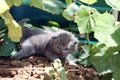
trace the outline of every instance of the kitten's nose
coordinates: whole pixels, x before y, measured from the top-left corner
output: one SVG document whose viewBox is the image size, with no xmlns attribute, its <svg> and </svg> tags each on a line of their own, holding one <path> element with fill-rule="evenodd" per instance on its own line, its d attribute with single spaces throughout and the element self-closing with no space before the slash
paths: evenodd
<svg viewBox="0 0 120 80">
<path fill-rule="evenodd" d="M 64 55 L 64 51 L 60 51 L 61 56 L 63 53 Z"/>
</svg>

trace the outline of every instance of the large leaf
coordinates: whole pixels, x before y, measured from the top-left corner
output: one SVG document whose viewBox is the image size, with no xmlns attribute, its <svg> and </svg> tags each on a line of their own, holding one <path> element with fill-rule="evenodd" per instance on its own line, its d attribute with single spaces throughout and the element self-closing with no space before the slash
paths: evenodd
<svg viewBox="0 0 120 80">
<path fill-rule="evenodd" d="M 82 59 L 84 59 L 88 57 L 89 55 L 90 49 L 88 45 L 84 45 L 83 47 L 82 45 L 82 48 L 84 52 L 84 54 L 83 52 L 79 58 Z"/>
<path fill-rule="evenodd" d="M 49 12 L 53 13 L 54 14 L 60 14 L 63 10 L 65 8 L 65 4 L 59 0 L 43 0 L 45 7 L 45 9 Z"/>
<path fill-rule="evenodd" d="M 43 9 L 44 7 L 43 0 L 30 0 L 30 6 L 35 6 L 37 8 Z"/>
<path fill-rule="evenodd" d="M 0 19 L 0 31 L 3 29 L 6 29 L 6 24 L 5 26 L 4 20 Z M 0 32 L 0 33 L 1 33 L 2 32 Z"/>
<path fill-rule="evenodd" d="M 109 39 L 108 43 L 110 43 L 114 41 L 114 47 L 116 43 L 116 45 L 120 45 L 120 24 L 119 24 L 113 27 L 115 27 L 116 28 L 114 32 L 114 34 L 113 32 L 110 36 L 112 40 L 110 41 Z"/>
<path fill-rule="evenodd" d="M 103 43 L 107 45 L 108 46 L 115 46 L 116 44 L 113 40 L 110 35 L 115 31 L 115 29 L 113 25 L 114 25 L 115 21 L 115 20 L 114 16 L 108 13 L 103 13 L 105 14 L 99 14 L 99 16 L 95 18 L 96 25 L 95 30 L 95 34 L 94 35 L 97 40 L 101 43 Z"/>
<path fill-rule="evenodd" d="M 63 11 L 65 4 L 59 0 L 31 0 L 30 5 L 38 8 L 49 12 L 55 14 L 59 14 Z"/>
<path fill-rule="evenodd" d="M 71 19 L 72 21 L 76 13 L 80 11 L 80 10 L 79 6 L 74 3 L 71 4 L 67 7 L 68 8 L 63 11 L 63 15 L 66 19 L 71 21 Z"/>
<path fill-rule="evenodd" d="M 22 31 L 20 26 L 13 18 L 9 12 L 8 10 L 7 12 L 5 12 L 2 16 L 3 20 L 4 19 L 6 26 L 7 24 L 8 30 L 8 36 L 11 40 L 15 42 L 19 42 L 21 37 L 22 37 Z"/>
<path fill-rule="evenodd" d="M 78 61 L 79 63 L 84 65 L 85 66 L 89 66 L 90 64 L 89 60 L 88 59 L 90 55 L 89 56 L 90 51 L 90 47 L 88 45 L 84 45 L 83 47 L 82 45 L 83 52 L 79 53 L 81 54 L 79 57 Z"/>
<path fill-rule="evenodd" d="M 94 23 L 94 17 L 93 19 L 94 16 L 93 15 L 95 10 L 96 13 L 96 10 L 92 8 L 84 7 L 86 6 L 81 6 L 80 11 L 81 12 L 78 12 L 75 18 L 75 22 L 77 23 L 79 32 L 82 34 L 87 33 L 91 33 L 89 32 L 94 31 L 94 26 L 95 28 Z M 93 14 L 91 14 L 92 12 Z"/>
<path fill-rule="evenodd" d="M 72 0 L 65 0 L 66 4 L 68 5 L 72 3 Z"/>
<path fill-rule="evenodd" d="M 120 11 L 120 0 L 105 0 L 107 4 L 113 8 L 113 9 L 118 10 Z"/>
<path fill-rule="evenodd" d="M 120 57 L 119 59 L 120 55 L 120 52 L 119 54 L 120 48 L 119 49 L 120 46 L 116 47 L 112 47 L 108 48 L 107 47 L 103 47 L 97 52 L 95 52 L 97 53 L 90 57 L 90 59 L 91 61 L 94 66 L 99 73 L 104 74 L 117 71 L 118 69 L 119 71 L 120 63 Z"/>
<path fill-rule="evenodd" d="M 116 70 L 118 71 L 114 72 L 113 76 L 113 80 L 119 80 L 120 78 L 120 70 Z"/>
<path fill-rule="evenodd" d="M 91 5 L 97 2 L 97 0 L 80 0 L 80 1 Z"/>
<path fill-rule="evenodd" d="M 1 47 L 0 48 L 0 56 L 11 56 L 15 54 L 16 52 L 16 44 L 11 41 L 8 37 L 9 36 L 5 35 L 2 37 L 5 41 Z"/>
<path fill-rule="evenodd" d="M 59 59 L 57 59 L 54 61 L 53 66 L 54 66 L 54 68 L 57 70 L 58 73 L 59 73 L 59 76 L 56 76 L 56 79 L 55 80 L 57 80 L 58 79 L 59 80 L 60 79 L 60 80 L 67 80 L 67 77 L 65 73 L 65 69 L 62 67 L 62 64 L 61 61 Z M 59 77 L 57 78 L 57 77 Z M 58 78 L 59 78 L 59 79 Z"/>
<path fill-rule="evenodd" d="M 0 17 L 5 11 L 9 10 L 9 6 L 6 4 L 5 0 L 0 0 Z"/>
<path fill-rule="evenodd" d="M 68 80 L 67 77 L 67 75 L 65 73 L 65 69 L 62 67 L 61 67 L 56 70 L 59 72 L 60 76 L 60 80 Z"/>
<path fill-rule="evenodd" d="M 10 7 L 15 6 L 19 6 L 24 2 L 26 1 L 24 0 L 5 0 Z"/>
<path fill-rule="evenodd" d="M 63 10 L 65 7 L 65 5 L 62 1 L 58 0 L 30 0 L 30 6 L 34 6 L 35 7 L 46 11 L 54 14 L 60 14 Z M 15 6 L 20 6 L 21 4 L 26 2 L 26 0 L 5 0 L 10 7 Z"/>
</svg>

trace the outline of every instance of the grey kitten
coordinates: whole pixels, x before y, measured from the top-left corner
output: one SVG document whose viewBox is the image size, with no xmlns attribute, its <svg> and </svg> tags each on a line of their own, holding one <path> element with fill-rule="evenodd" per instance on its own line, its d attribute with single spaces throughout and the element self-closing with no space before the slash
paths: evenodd
<svg viewBox="0 0 120 80">
<path fill-rule="evenodd" d="M 22 27 L 23 36 L 21 40 L 21 50 L 11 58 L 16 59 L 21 59 L 25 57 L 29 57 L 29 56 L 37 54 L 42 55 L 43 55 L 50 60 L 53 61 L 57 59 L 62 59 L 60 58 L 66 59 L 67 55 L 70 54 L 74 53 L 77 49 L 78 40 L 73 34 L 69 32 L 64 30 L 60 30 L 56 32 L 52 32 L 44 30 L 28 29 L 24 27 L 24 24 L 27 20 L 28 22 L 28 19 L 24 19 L 19 22 L 19 23 Z"/>
</svg>

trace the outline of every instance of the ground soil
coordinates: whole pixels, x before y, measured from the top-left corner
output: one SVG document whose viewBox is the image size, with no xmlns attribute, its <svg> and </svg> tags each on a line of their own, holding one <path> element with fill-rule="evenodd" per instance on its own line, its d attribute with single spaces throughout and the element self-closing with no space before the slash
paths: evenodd
<svg viewBox="0 0 120 80">
<path fill-rule="evenodd" d="M 46 67 L 51 67 L 51 63 L 53 62 L 49 62 L 47 59 L 40 57 L 33 56 L 31 57 L 26 59 L 20 60 L 12 60 L 8 58 L 0 58 L 0 80 L 50 80 L 50 76 L 48 76 L 45 72 Z M 92 68 L 85 68 L 81 65 L 79 65 L 79 67 L 74 66 L 63 63 L 64 64 L 63 66 L 65 69 L 67 76 L 68 80 L 93 80 L 93 77 L 94 79 L 97 75 L 97 72 Z"/>
</svg>

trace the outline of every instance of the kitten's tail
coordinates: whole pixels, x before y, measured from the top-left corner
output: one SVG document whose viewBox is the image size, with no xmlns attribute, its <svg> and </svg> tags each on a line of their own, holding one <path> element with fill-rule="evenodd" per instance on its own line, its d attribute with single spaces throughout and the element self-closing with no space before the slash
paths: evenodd
<svg viewBox="0 0 120 80">
<path fill-rule="evenodd" d="M 31 21 L 27 18 L 25 18 L 23 19 L 18 22 L 19 24 L 22 28 L 22 34 L 24 38 L 26 37 L 27 29 L 26 30 L 24 24 L 29 21 Z"/>
<path fill-rule="evenodd" d="M 31 21 L 27 18 L 25 18 L 23 19 L 18 22 L 21 27 L 24 28 L 24 24 L 29 21 Z"/>
</svg>

